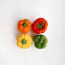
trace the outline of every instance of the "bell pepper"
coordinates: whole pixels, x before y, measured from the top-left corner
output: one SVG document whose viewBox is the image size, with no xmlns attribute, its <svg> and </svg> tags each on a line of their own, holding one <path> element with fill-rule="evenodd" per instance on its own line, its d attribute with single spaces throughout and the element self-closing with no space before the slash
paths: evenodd
<svg viewBox="0 0 65 65">
<path fill-rule="evenodd" d="M 48 40 L 47 40 L 46 36 L 42 35 L 36 35 L 34 38 L 35 47 L 41 49 L 46 47 L 47 45 Z"/>
<path fill-rule="evenodd" d="M 29 32 L 31 28 L 31 24 L 30 20 L 26 19 L 22 20 L 19 20 L 18 25 L 18 30 L 24 33 L 25 33 Z"/>
<path fill-rule="evenodd" d="M 33 32 L 37 33 L 38 34 L 43 33 L 47 30 L 48 22 L 43 18 L 38 18 L 37 21 L 36 19 L 32 25 L 32 28 Z"/>
<path fill-rule="evenodd" d="M 28 34 L 20 34 L 17 39 L 17 46 L 21 48 L 29 48 L 32 44 L 32 37 Z"/>
</svg>

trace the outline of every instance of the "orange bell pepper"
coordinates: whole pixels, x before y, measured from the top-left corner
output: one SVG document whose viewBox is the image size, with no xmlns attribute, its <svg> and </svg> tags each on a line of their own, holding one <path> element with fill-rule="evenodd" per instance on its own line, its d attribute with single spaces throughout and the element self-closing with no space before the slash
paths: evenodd
<svg viewBox="0 0 65 65">
<path fill-rule="evenodd" d="M 25 33 L 29 32 L 31 28 L 31 24 L 30 20 L 26 19 L 22 20 L 19 20 L 18 25 L 18 30 L 24 33 Z"/>
</svg>

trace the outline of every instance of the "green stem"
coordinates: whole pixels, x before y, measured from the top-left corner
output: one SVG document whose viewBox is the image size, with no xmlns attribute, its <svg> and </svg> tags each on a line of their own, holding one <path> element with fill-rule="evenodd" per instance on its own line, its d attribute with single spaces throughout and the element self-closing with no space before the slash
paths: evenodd
<svg viewBox="0 0 65 65">
<path fill-rule="evenodd" d="M 44 21 L 43 23 L 39 23 L 38 26 L 39 29 L 42 29 L 45 23 Z"/>
<path fill-rule="evenodd" d="M 22 44 L 26 44 L 27 42 L 28 41 L 24 39 L 20 42 L 22 42 Z"/>
<path fill-rule="evenodd" d="M 23 22 L 23 26 L 26 27 L 27 27 L 28 18 L 25 22 L 24 24 Z"/>
<path fill-rule="evenodd" d="M 28 21 L 28 19 L 26 19 L 25 23 L 29 22 Z"/>
</svg>

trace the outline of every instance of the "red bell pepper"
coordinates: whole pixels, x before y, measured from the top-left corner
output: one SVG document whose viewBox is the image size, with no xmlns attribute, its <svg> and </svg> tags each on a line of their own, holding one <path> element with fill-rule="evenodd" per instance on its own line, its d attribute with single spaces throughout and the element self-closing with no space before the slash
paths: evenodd
<svg viewBox="0 0 65 65">
<path fill-rule="evenodd" d="M 33 32 L 37 33 L 38 34 L 43 33 L 47 30 L 48 22 L 43 18 L 38 18 L 37 21 L 36 19 L 32 25 L 32 28 Z"/>
</svg>

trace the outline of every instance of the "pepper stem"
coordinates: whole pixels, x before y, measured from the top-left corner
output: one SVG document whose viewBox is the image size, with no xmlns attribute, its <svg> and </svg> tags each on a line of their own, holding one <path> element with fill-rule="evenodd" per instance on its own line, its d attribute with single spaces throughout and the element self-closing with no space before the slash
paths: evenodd
<svg viewBox="0 0 65 65">
<path fill-rule="evenodd" d="M 26 44 L 27 42 L 28 41 L 24 39 L 20 42 L 22 42 L 22 44 Z"/>
<path fill-rule="evenodd" d="M 40 44 L 43 43 L 43 40 L 40 40 Z"/>
<path fill-rule="evenodd" d="M 39 23 L 38 26 L 39 29 L 42 29 L 45 23 L 43 20 L 43 23 Z"/>
<path fill-rule="evenodd" d="M 28 19 L 26 19 L 25 23 L 21 24 L 25 27 L 27 27 L 27 25 Z"/>
</svg>

